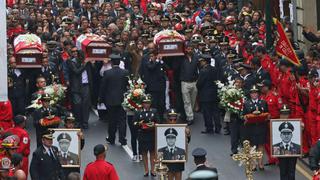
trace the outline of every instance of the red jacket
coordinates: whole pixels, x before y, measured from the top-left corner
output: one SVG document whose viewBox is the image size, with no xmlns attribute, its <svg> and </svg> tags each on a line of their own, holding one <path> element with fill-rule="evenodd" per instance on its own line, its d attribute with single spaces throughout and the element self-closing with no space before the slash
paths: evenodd
<svg viewBox="0 0 320 180">
<path fill-rule="evenodd" d="M 97 160 L 94 162 L 92 162 L 88 164 L 86 168 L 84 173 L 83 180 L 119 180 L 119 176 L 118 176 L 116 171 L 112 164 L 107 162 L 104 160 Z"/>
<path fill-rule="evenodd" d="M 289 102 L 289 96 L 290 94 L 288 93 L 290 88 L 292 85 L 292 83 L 289 78 L 291 76 L 290 71 L 289 69 L 288 71 L 284 73 L 282 72 L 279 73 L 278 80 L 278 88 L 277 88 L 279 92 L 279 94 L 284 104 L 288 104 Z"/>
<path fill-rule="evenodd" d="M 0 129 L 5 130 L 6 130 L 13 127 L 13 120 L 12 122 L 13 115 L 11 103 L 10 101 L 5 101 L 7 102 L 0 102 Z"/>
<path fill-rule="evenodd" d="M 268 106 L 268 109 L 272 119 L 276 119 L 280 117 L 280 111 L 282 103 L 282 101 L 281 99 L 276 92 L 272 91 L 270 91 L 265 95 L 261 95 L 261 99 L 266 101 Z"/>
</svg>

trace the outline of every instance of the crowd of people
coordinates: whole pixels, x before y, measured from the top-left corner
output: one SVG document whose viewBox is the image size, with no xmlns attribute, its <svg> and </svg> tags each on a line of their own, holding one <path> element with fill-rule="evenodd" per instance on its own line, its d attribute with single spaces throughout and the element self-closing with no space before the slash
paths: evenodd
<svg viewBox="0 0 320 180">
<path fill-rule="evenodd" d="M 59 161 L 57 151 L 52 145 L 52 133 L 47 129 L 59 127 L 89 129 L 89 115 L 92 108 L 97 109 L 100 120 L 109 123 L 107 142 L 111 145 L 115 144 L 117 129 L 119 133 L 119 143 L 127 146 L 126 125 L 130 127 L 133 161 L 144 160 L 144 176 L 156 176 L 154 169 L 154 123 L 188 123 L 187 131 L 189 135 L 195 120 L 195 112 L 201 112 L 204 120 L 203 134 L 220 134 L 223 127 L 224 134 L 231 136 L 230 150 L 232 155 L 237 153 L 242 141 L 247 139 L 268 157 L 268 165 L 280 163 L 281 179 L 294 179 L 296 159 L 285 161 L 271 157 L 269 130 L 269 119 L 280 119 L 281 109 L 288 114 L 285 108 L 290 109 L 288 118 L 301 119 L 303 130 L 302 153 L 306 158 L 311 153 L 312 169 L 318 172 L 319 150 L 309 149 L 318 147 L 320 135 L 320 95 L 319 76 L 320 70 L 319 37 L 306 27 L 302 35 L 313 44 L 309 49 L 302 50 L 293 39 L 294 34 L 289 20 L 283 19 L 284 30 L 302 65 L 296 66 L 287 59 L 279 56 L 274 48 L 266 49 L 266 25 L 263 11 L 254 8 L 254 4 L 250 1 L 244 3 L 240 8 L 234 0 L 209 1 L 205 0 L 128 1 L 84 0 L 7 0 L 8 93 L 9 101 L 1 104 L 7 112 L 1 115 L 2 148 L 6 150 L 2 156 L 2 167 L 7 173 L 0 173 L 1 177 L 14 176 L 18 179 L 25 179 L 30 171 L 31 179 L 64 179 L 67 175 L 77 179 L 79 169 L 62 169 Z M 32 33 L 41 38 L 43 53 L 41 60 L 41 68 L 20 68 L 15 55 L 14 38 L 21 34 Z M 219 106 L 218 85 L 214 82 L 219 81 L 228 84 L 232 80 L 237 88 L 243 90 L 245 98 L 243 110 L 240 114 L 231 113 L 230 118 L 225 118 L 226 111 Z M 106 61 L 86 60 L 84 52 L 76 44 L 76 40 L 81 34 L 92 34 L 102 36 L 106 42 L 112 46 L 111 54 Z M 184 56 L 160 56 L 158 47 L 153 37 L 162 30 L 174 30 L 185 37 Z M 148 95 L 142 102 L 142 108 L 136 112 L 126 112 L 122 106 L 124 95 L 128 89 L 129 76 L 135 80 L 140 78 L 146 85 L 145 90 Z M 107 176 L 95 177 L 97 173 L 93 166 L 104 166 L 110 174 L 109 179 L 118 179 L 112 166 L 104 162 L 106 147 L 99 145 L 93 149 L 98 161 L 89 165 L 84 174 L 84 179 L 108 179 Z M 29 172 L 28 167 L 28 158 L 30 151 L 30 139 L 28 133 L 24 128 L 27 119 L 33 121 L 37 138 L 37 148 L 33 154 Z M 45 86 L 60 84 L 66 87 L 64 100 L 53 105 L 49 102 L 54 98 L 45 92 Z M 258 111 L 271 114 L 265 122 L 249 124 L 244 116 Z M 181 180 L 185 165 L 177 164 L 169 165 L 169 179 Z M 57 123 L 44 126 L 43 119 L 56 117 L 64 119 L 64 123 Z M 39 100 L 40 108 L 26 108 L 35 100 Z M 254 169 L 263 171 L 265 163 L 261 159 Z M 276 27 L 272 26 L 272 38 L 276 41 Z M 81 147 L 85 146 L 83 134 L 80 132 Z M 152 168 L 148 168 L 148 153 Z M 9 158 L 10 166 L 4 166 Z M 8 170 L 13 166 L 15 171 Z M 201 148 L 200 153 L 206 155 Z"/>
</svg>

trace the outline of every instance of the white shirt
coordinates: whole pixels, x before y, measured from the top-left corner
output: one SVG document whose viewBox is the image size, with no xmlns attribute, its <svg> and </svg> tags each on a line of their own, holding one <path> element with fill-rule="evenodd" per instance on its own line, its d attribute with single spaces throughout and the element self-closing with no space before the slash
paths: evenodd
<svg viewBox="0 0 320 180">
<path fill-rule="evenodd" d="M 86 70 L 85 69 L 82 73 L 82 84 L 88 84 L 89 83 L 88 79 L 88 75 Z"/>
<path fill-rule="evenodd" d="M 286 150 L 290 150 L 291 142 L 287 143 L 282 142 L 283 146 Z M 288 144 L 288 148 L 287 146 Z M 289 149 L 286 149 L 287 148 Z"/>
<path fill-rule="evenodd" d="M 17 69 L 14 69 L 14 72 L 18 78 L 21 74 L 21 70 Z"/>
</svg>

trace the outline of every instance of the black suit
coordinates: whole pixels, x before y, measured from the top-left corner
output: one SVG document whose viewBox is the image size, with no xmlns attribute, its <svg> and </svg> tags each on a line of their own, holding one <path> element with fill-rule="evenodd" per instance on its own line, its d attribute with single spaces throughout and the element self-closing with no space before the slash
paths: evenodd
<svg viewBox="0 0 320 180">
<path fill-rule="evenodd" d="M 32 179 L 33 180 L 63 180 L 65 179 L 63 171 L 60 163 L 58 159 L 58 151 L 57 147 L 52 146 L 51 149 L 53 150 L 49 153 L 53 152 L 54 156 L 53 158 L 52 154 L 49 155 L 45 148 L 41 146 L 36 149 L 36 150 L 33 154 L 33 155 L 30 167 L 30 175 Z"/>
<path fill-rule="evenodd" d="M 76 59 L 72 59 L 67 61 L 67 63 L 69 70 L 69 76 L 70 86 L 69 86 L 71 94 L 71 99 L 73 111 L 78 125 L 80 127 L 88 127 L 89 112 L 91 104 L 91 100 L 90 93 L 92 89 L 92 64 L 90 63 L 83 64 L 77 60 Z M 85 70 L 86 72 L 87 78 L 87 82 L 83 81 L 82 77 L 84 72 Z"/>
<path fill-rule="evenodd" d="M 149 59 L 145 59 L 142 61 L 141 68 L 141 73 L 140 75 L 143 81 L 145 82 L 146 86 L 146 93 L 151 94 L 152 98 L 152 103 L 151 107 L 157 109 L 159 114 L 159 119 L 161 123 L 163 120 L 163 115 L 165 111 L 165 95 L 166 83 L 165 66 L 163 62 L 161 61 L 150 61 Z"/>
<path fill-rule="evenodd" d="M 59 76 L 56 69 L 53 68 L 49 66 L 47 67 L 42 67 L 40 71 L 40 76 L 44 77 L 46 81 L 47 86 L 48 85 L 52 84 L 54 79 L 53 80 L 53 76 L 55 78 L 59 78 Z"/>
<path fill-rule="evenodd" d="M 72 0 L 72 7 L 70 8 L 79 9 L 80 9 L 80 0 Z M 69 0 L 64 0 L 64 7 L 69 7 Z"/>
<path fill-rule="evenodd" d="M 25 108 L 26 90 L 26 79 L 24 73 L 24 71 L 16 69 L 18 70 L 16 71 L 20 71 L 21 74 L 18 76 L 14 69 L 9 69 L 8 72 L 8 79 L 9 77 L 12 81 L 12 86 L 8 87 L 8 96 L 11 102 L 14 115 L 23 114 L 25 114 Z"/>
<path fill-rule="evenodd" d="M 244 93 L 246 97 L 249 97 L 250 92 L 250 88 L 251 89 L 254 84 L 255 86 L 256 80 L 254 76 L 254 75 L 249 73 L 250 74 L 248 74 L 244 76 L 239 75 L 241 76 L 239 77 L 243 79 L 243 87 Z"/>
<path fill-rule="evenodd" d="M 215 127 L 216 132 L 220 131 L 221 127 L 220 119 L 220 115 L 217 104 L 218 104 L 217 98 L 217 84 L 216 86 L 215 82 L 217 79 L 217 72 L 215 68 L 210 65 L 207 65 L 201 69 L 199 75 L 198 81 L 197 82 L 198 96 L 201 108 L 204 118 L 206 130 L 210 131 L 213 130 L 214 124 L 213 126 L 212 117 L 214 117 Z"/>
<path fill-rule="evenodd" d="M 273 154 L 276 155 L 293 155 L 300 154 L 301 152 L 301 146 L 295 143 L 291 142 L 288 148 L 288 149 L 287 151 L 285 145 L 281 142 L 273 145 L 272 146 Z"/>
<path fill-rule="evenodd" d="M 271 79 L 270 74 L 265 70 L 261 68 L 263 67 L 261 67 L 254 73 L 255 79 L 255 84 L 262 83 L 263 80 L 267 80 L 271 81 Z"/>
<path fill-rule="evenodd" d="M 178 147 L 172 148 L 172 153 L 170 148 L 166 146 L 167 147 L 163 147 L 159 149 L 158 150 L 159 153 L 162 153 L 163 157 L 163 160 L 185 160 L 185 154 L 186 154 L 184 149 Z"/>
<path fill-rule="evenodd" d="M 103 79 L 101 81 L 100 91 L 99 94 L 100 102 L 103 102 L 107 106 L 108 112 L 108 118 L 110 121 L 109 128 L 108 133 L 109 131 L 109 137 L 108 137 L 111 142 L 114 142 L 115 138 L 115 133 L 119 127 L 119 140 L 121 144 L 126 144 L 126 138 L 125 140 L 126 132 L 126 115 L 124 110 L 121 104 L 122 104 L 124 98 L 124 94 L 127 90 L 129 72 L 126 70 L 120 69 L 119 66 L 113 66 L 112 69 L 105 71 Z"/>
</svg>

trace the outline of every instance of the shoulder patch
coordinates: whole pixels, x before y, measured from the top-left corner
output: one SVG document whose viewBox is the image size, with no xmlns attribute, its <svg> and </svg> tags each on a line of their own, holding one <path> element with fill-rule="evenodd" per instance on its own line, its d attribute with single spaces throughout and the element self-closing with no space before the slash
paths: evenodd
<svg viewBox="0 0 320 180">
<path fill-rule="evenodd" d="M 26 144 L 28 143 L 28 138 L 26 137 L 23 138 L 23 143 Z"/>
</svg>

